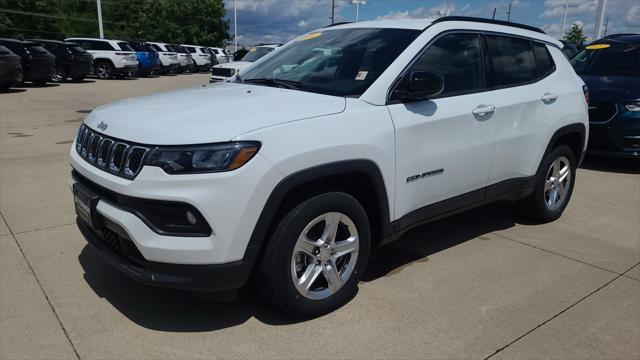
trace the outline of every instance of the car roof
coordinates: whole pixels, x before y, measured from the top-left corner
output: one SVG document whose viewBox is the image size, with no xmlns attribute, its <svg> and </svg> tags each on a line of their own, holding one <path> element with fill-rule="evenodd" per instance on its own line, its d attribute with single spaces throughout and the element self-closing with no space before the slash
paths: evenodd
<svg viewBox="0 0 640 360">
<path fill-rule="evenodd" d="M 432 25 L 449 24 L 452 29 L 462 25 L 465 29 L 483 31 L 493 31 L 508 34 L 512 34 L 524 36 L 546 42 L 562 48 L 562 44 L 556 39 L 548 35 L 538 28 L 522 24 L 490 19 L 459 16 L 449 16 L 436 19 L 385 19 L 381 20 L 365 21 L 354 23 L 344 23 L 332 25 L 313 31 L 328 31 L 336 29 L 377 28 L 408 29 L 413 30 L 425 30 Z"/>
<path fill-rule="evenodd" d="M 636 44 L 640 44 L 640 34 L 613 34 L 605 37 L 601 39 L 595 41 L 591 44 L 602 43 L 617 43 Z"/>
<path fill-rule="evenodd" d="M 115 39 L 98 38 L 80 37 L 70 37 L 64 40 L 74 39 L 72 40 L 82 40 L 101 41 L 106 41 L 123 42 L 127 42 L 127 41 Z"/>
<path fill-rule="evenodd" d="M 57 44 L 73 46 L 78 45 L 77 43 L 64 41 L 47 39 L 29 39 L 27 40 L 32 42 L 49 43 L 53 43 Z"/>
</svg>

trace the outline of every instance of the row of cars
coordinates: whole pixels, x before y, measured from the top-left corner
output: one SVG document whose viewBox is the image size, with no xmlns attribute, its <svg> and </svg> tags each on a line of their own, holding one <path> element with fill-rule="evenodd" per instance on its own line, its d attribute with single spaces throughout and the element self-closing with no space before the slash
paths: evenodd
<svg viewBox="0 0 640 360">
<path fill-rule="evenodd" d="M 47 82 L 60 82 L 68 80 L 81 81 L 90 73 L 101 79 L 119 78 L 131 75 L 145 76 L 152 74 L 161 74 L 209 71 L 212 65 L 234 61 L 226 49 L 193 45 L 181 45 L 152 42 L 127 41 L 108 39 L 86 38 L 68 38 L 63 41 L 40 39 L 23 41 L 23 40 L 0 38 L 0 90 L 26 82 L 31 82 L 37 85 L 41 85 Z"/>
</svg>

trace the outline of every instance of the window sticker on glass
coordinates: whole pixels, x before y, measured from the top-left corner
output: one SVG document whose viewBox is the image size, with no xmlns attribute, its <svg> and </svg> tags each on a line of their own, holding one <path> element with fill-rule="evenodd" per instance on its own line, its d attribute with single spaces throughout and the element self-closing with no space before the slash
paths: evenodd
<svg viewBox="0 0 640 360">
<path fill-rule="evenodd" d="M 297 41 L 303 41 L 313 39 L 318 37 L 321 36 L 322 33 L 321 32 L 317 32 L 315 33 L 311 33 L 300 37 Z"/>
<path fill-rule="evenodd" d="M 255 52 L 256 50 L 256 48 L 252 48 L 248 51 L 251 52 Z"/>
<path fill-rule="evenodd" d="M 366 77 L 368 73 L 368 71 L 359 71 L 356 76 L 355 79 L 356 80 L 361 80 L 359 81 L 365 80 Z"/>
<path fill-rule="evenodd" d="M 589 50 L 593 50 L 604 49 L 610 47 L 610 45 L 608 44 L 596 44 L 587 46 L 586 45 L 586 49 Z"/>
</svg>

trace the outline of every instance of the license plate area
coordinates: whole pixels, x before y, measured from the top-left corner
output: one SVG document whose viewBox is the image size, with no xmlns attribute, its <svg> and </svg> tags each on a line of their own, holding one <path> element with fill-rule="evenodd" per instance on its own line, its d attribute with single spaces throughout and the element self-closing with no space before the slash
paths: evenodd
<svg viewBox="0 0 640 360">
<path fill-rule="evenodd" d="M 100 198 L 96 193 L 79 183 L 74 183 L 73 186 L 74 204 L 76 213 L 80 219 L 89 225 L 92 229 L 96 230 L 102 228 L 102 222 L 96 208 Z"/>
</svg>

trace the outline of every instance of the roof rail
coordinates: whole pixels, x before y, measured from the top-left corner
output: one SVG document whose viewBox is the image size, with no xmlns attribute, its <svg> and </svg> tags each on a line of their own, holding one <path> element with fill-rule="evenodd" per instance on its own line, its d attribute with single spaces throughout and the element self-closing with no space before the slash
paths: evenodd
<svg viewBox="0 0 640 360">
<path fill-rule="evenodd" d="M 473 22 L 486 23 L 507 26 L 519 28 L 545 34 L 547 34 L 541 29 L 533 26 L 517 23 L 500 20 L 491 19 L 474 17 L 460 16 L 447 16 L 436 19 L 431 23 L 433 24 L 449 21 L 464 21 Z"/>
<path fill-rule="evenodd" d="M 349 24 L 353 22 L 339 22 L 331 24 L 328 25 L 323 28 L 327 28 L 331 27 L 345 24 Z"/>
<path fill-rule="evenodd" d="M 601 39 L 608 39 L 620 37 L 625 36 L 631 36 L 638 35 L 640 34 L 632 33 L 616 33 L 618 34 L 613 34 L 607 35 Z"/>
</svg>

